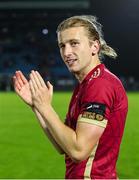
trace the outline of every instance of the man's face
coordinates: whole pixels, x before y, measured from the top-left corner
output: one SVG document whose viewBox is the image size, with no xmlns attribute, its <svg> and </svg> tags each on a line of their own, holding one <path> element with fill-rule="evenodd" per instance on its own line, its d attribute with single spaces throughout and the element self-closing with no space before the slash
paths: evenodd
<svg viewBox="0 0 139 180">
<path fill-rule="evenodd" d="M 92 61 L 92 49 L 85 31 L 83 27 L 72 27 L 74 28 L 69 28 L 58 33 L 58 42 L 60 50 L 61 56 L 62 58 L 69 70 L 70 71 L 74 73 L 78 73 L 86 70 Z"/>
</svg>

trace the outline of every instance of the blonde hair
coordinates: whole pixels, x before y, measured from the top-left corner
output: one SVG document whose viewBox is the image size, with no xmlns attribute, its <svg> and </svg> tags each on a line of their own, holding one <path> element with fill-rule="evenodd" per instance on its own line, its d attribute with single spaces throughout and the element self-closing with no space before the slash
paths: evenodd
<svg viewBox="0 0 139 180">
<path fill-rule="evenodd" d="M 57 33 L 69 28 L 74 27 L 84 27 L 86 29 L 88 36 L 89 39 L 92 40 L 98 40 L 100 44 L 99 58 L 100 56 L 101 60 L 104 56 L 105 55 L 110 57 L 116 59 L 117 55 L 116 51 L 111 47 L 107 45 L 106 40 L 105 42 L 102 30 L 102 25 L 98 22 L 96 17 L 91 15 L 80 15 L 78 16 L 73 16 L 69 18 L 68 18 L 60 23 L 57 29 Z"/>
</svg>

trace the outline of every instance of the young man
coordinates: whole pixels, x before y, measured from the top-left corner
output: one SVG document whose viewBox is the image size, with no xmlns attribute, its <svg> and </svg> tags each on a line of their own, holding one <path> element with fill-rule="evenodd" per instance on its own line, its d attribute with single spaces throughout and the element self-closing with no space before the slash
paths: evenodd
<svg viewBox="0 0 139 180">
<path fill-rule="evenodd" d="M 106 55 L 114 58 L 116 57 L 116 53 L 111 47 L 107 45 L 103 37 L 101 29 L 101 24 L 97 22 L 96 18 L 93 16 L 74 16 L 63 21 L 58 27 L 57 31 L 59 48 L 63 60 L 71 73 L 73 73 L 79 82 L 73 93 L 66 119 L 65 125 L 60 119 L 52 106 L 53 87 L 50 82 L 45 83 L 40 75 L 37 71 L 32 71 L 30 74 L 30 78 L 29 83 L 21 72 L 17 71 L 14 77 L 14 86 L 17 93 L 25 102 L 31 106 L 45 132 L 56 148 L 61 153 L 65 154 L 66 172 L 65 179 L 83 179 L 87 178 L 94 179 L 117 179 L 116 166 L 120 145 L 124 129 L 128 106 L 126 93 L 119 79 L 108 70 L 101 62 L 102 55 Z"/>
</svg>

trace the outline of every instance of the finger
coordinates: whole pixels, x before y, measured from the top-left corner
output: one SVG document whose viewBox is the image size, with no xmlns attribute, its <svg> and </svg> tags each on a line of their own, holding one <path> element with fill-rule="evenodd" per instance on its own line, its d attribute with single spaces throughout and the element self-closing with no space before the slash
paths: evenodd
<svg viewBox="0 0 139 180">
<path fill-rule="evenodd" d="M 34 86 L 32 80 L 30 80 L 29 83 L 30 88 L 32 96 L 33 95 L 35 95 L 35 91 Z"/>
<path fill-rule="evenodd" d="M 22 88 L 17 79 L 16 76 L 13 76 L 14 87 L 16 87 L 20 90 Z"/>
<path fill-rule="evenodd" d="M 48 81 L 47 80 L 47 84 L 48 90 L 49 90 L 51 95 L 53 95 L 53 88 L 52 84 Z"/>
<path fill-rule="evenodd" d="M 39 73 L 38 71 L 35 71 L 36 74 L 38 79 L 39 80 L 41 85 L 44 87 L 46 87 L 46 85 L 43 79 Z"/>
<path fill-rule="evenodd" d="M 34 70 L 32 71 L 31 72 L 31 77 L 33 81 L 33 84 L 34 82 L 39 89 L 41 86 L 41 84 Z"/>
<path fill-rule="evenodd" d="M 24 84 L 20 76 L 20 74 L 17 70 L 15 74 L 16 78 L 16 79 L 20 85 L 22 87 Z"/>
<path fill-rule="evenodd" d="M 25 77 L 21 71 L 18 71 L 19 75 L 21 79 L 24 84 L 28 83 L 28 81 Z"/>
<path fill-rule="evenodd" d="M 16 78 L 15 74 L 12 78 L 14 86 L 15 86 Z"/>
<path fill-rule="evenodd" d="M 21 88 L 19 84 L 16 84 L 14 88 L 17 94 L 21 94 L 20 93 Z"/>
<path fill-rule="evenodd" d="M 33 75 L 33 73 L 31 73 L 30 76 L 31 83 L 35 91 L 39 90 L 38 89 L 38 86 L 35 79 Z"/>
<path fill-rule="evenodd" d="M 21 86 L 18 82 L 16 76 L 13 76 L 14 88 L 19 90 L 20 91 L 22 87 Z"/>
</svg>

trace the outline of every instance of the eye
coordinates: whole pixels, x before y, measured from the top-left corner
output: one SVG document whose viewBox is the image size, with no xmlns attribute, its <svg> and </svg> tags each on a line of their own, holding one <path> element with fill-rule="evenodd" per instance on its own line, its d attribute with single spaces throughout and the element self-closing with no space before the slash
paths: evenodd
<svg viewBox="0 0 139 180">
<path fill-rule="evenodd" d="M 64 44 L 60 44 L 59 47 L 61 49 L 62 49 L 66 46 Z"/>
<path fill-rule="evenodd" d="M 80 42 L 73 41 L 72 43 L 71 41 L 71 46 L 74 47 L 78 45 L 79 43 Z"/>
</svg>

